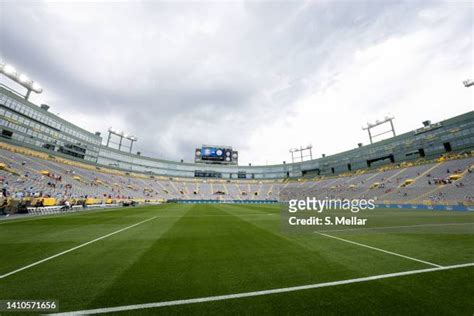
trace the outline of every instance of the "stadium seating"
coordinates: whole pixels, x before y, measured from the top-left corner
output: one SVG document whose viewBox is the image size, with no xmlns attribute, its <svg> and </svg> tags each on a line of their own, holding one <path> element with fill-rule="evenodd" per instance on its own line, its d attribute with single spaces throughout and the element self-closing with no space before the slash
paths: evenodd
<svg viewBox="0 0 474 316">
<path fill-rule="evenodd" d="M 297 189 L 301 196 L 313 196 L 319 198 L 375 198 L 386 203 L 393 202 L 446 203 L 474 203 L 474 177 L 473 172 L 474 158 L 470 156 L 462 159 L 446 159 L 410 166 L 395 166 L 330 177 L 321 177 L 310 179 L 263 181 L 251 180 L 179 179 L 156 177 L 147 175 L 133 174 L 115 170 L 108 170 L 60 161 L 52 157 L 33 155 L 29 152 L 20 153 L 0 148 L 0 179 L 4 190 L 10 199 L 29 199 L 35 202 L 34 198 L 47 197 L 54 199 L 60 204 L 68 200 L 80 200 L 91 199 L 99 204 L 120 200 L 166 201 L 173 200 L 278 200 L 281 189 L 289 188 Z"/>
</svg>

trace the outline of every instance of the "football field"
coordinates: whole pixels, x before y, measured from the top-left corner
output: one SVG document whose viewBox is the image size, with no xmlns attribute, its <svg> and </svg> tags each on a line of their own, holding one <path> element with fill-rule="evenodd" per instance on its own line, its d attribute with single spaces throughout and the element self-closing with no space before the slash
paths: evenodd
<svg viewBox="0 0 474 316">
<path fill-rule="evenodd" d="M 0 300 L 57 300 L 60 313 L 144 315 L 194 314 L 207 315 L 238 314 L 333 314 L 338 313 L 362 315 L 401 314 L 474 315 L 474 212 L 429 211 L 376 209 L 369 213 L 368 227 L 340 227 L 333 229 L 315 229 L 313 233 L 289 234 L 282 232 L 280 220 L 280 207 L 275 205 L 202 204 L 162 204 L 164 205 L 80 212 L 61 215 L 24 218 L 0 221 Z"/>
</svg>

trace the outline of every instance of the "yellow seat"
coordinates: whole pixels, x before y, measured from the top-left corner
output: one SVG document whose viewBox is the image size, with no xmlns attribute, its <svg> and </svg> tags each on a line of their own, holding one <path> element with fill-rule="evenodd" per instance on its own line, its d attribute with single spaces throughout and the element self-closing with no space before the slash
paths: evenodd
<svg viewBox="0 0 474 316">
<path fill-rule="evenodd" d="M 449 178 L 449 179 L 454 181 L 458 180 L 462 178 L 462 175 L 460 174 L 452 174 L 454 175 L 450 175 Z"/>
</svg>

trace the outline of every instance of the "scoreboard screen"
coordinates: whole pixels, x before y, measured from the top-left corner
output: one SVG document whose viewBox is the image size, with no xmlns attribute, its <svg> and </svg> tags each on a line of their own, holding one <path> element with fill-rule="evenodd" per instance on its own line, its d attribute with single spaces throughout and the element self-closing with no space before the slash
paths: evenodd
<svg viewBox="0 0 474 316">
<path fill-rule="evenodd" d="M 208 146 L 204 145 L 200 148 L 197 148 L 195 152 L 195 162 L 212 163 L 235 164 L 237 164 L 238 155 L 236 151 L 233 151 L 231 147 L 221 146 Z"/>
<path fill-rule="evenodd" d="M 201 159 L 204 160 L 225 161 L 227 157 L 228 158 L 231 158 L 231 150 L 223 149 L 225 148 L 207 147 L 202 147 L 201 150 L 201 155 L 202 153 Z"/>
</svg>

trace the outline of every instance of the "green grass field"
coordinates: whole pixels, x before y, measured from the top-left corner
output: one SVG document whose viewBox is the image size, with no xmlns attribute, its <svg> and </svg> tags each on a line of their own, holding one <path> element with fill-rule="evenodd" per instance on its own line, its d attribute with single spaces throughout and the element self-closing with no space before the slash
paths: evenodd
<svg viewBox="0 0 474 316">
<path fill-rule="evenodd" d="M 200 303 L 188 302 L 144 309 L 136 306 L 119 314 L 147 315 L 166 314 L 307 314 L 408 315 L 474 315 L 474 266 L 451 267 L 474 262 L 474 213 L 460 212 L 399 210 L 374 210 L 368 216 L 370 229 L 340 229 L 324 233 L 285 234 L 281 231 L 279 206 L 266 205 L 197 205 L 168 204 L 157 206 L 150 206 L 0 221 L 0 299 L 58 299 L 60 312 L 75 311 L 210 297 L 293 287 L 345 280 L 354 280 L 344 284 L 336 283 L 314 288 L 277 293 L 252 293 L 245 297 L 225 297 L 221 300 L 207 299 Z M 359 278 L 430 269 L 419 273 L 368 280 Z M 77 249 L 62 253 L 80 245 Z"/>
</svg>

